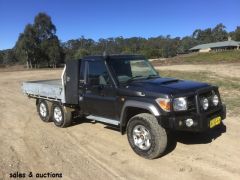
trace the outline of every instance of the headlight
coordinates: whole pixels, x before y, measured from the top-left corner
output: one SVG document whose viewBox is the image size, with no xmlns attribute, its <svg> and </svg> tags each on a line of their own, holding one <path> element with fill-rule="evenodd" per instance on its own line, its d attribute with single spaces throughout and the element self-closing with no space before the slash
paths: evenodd
<svg viewBox="0 0 240 180">
<path fill-rule="evenodd" d="M 156 100 L 156 101 L 161 108 L 165 111 L 169 112 L 170 110 L 170 99 L 166 98 L 159 98 L 157 99 Z"/>
<path fill-rule="evenodd" d="M 187 99 L 185 97 L 181 97 L 179 98 L 175 98 L 173 101 L 173 109 L 176 111 L 182 111 L 187 110 Z"/>
<path fill-rule="evenodd" d="M 201 104 L 204 110 L 207 110 L 209 106 L 209 103 L 207 98 L 203 98 L 201 101 Z"/>
<path fill-rule="evenodd" d="M 216 95 L 214 95 L 212 99 L 212 102 L 214 106 L 217 106 L 219 102 L 219 97 Z"/>
</svg>

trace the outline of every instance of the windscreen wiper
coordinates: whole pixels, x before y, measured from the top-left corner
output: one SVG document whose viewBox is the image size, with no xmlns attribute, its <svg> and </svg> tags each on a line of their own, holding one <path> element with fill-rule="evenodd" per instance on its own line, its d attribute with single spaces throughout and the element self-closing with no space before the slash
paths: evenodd
<svg viewBox="0 0 240 180">
<path fill-rule="evenodd" d="M 156 78 L 161 76 L 158 75 L 151 75 L 147 76 L 147 79 Z"/>
<path fill-rule="evenodd" d="M 139 78 L 144 78 L 144 76 L 138 75 L 139 76 L 134 76 L 127 80 L 126 83 L 130 82 Z"/>
</svg>

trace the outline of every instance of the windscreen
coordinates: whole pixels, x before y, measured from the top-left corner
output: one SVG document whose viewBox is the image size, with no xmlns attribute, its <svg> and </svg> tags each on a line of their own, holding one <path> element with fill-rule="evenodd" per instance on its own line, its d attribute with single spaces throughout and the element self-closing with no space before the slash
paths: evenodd
<svg viewBox="0 0 240 180">
<path fill-rule="evenodd" d="M 109 64 L 117 77 L 119 83 L 125 83 L 129 81 L 129 80 L 138 79 L 142 79 L 154 76 L 158 76 L 158 74 L 155 70 L 151 65 L 148 60 L 144 59 L 122 59 L 124 60 L 118 59 L 113 59 L 109 61 Z"/>
</svg>

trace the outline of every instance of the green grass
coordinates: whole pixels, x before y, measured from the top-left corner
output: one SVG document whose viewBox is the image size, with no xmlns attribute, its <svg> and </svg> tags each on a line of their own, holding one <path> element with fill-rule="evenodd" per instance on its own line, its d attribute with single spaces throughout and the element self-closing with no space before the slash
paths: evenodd
<svg viewBox="0 0 240 180">
<path fill-rule="evenodd" d="M 161 76 L 173 77 L 175 78 L 193 80 L 198 81 L 205 82 L 216 85 L 222 88 L 224 88 L 230 90 L 235 90 L 240 91 L 240 79 L 236 78 L 232 78 L 228 77 L 226 78 L 218 76 L 214 73 L 207 72 L 203 71 L 197 72 L 188 72 L 176 71 L 162 70 L 159 72 Z"/>
<path fill-rule="evenodd" d="M 184 57 L 183 58 L 182 60 L 186 62 L 193 63 L 191 62 L 202 63 L 211 63 L 228 62 L 240 62 L 240 51 L 235 50 L 233 51 L 229 51 L 217 52 L 203 53 L 199 53 Z"/>
<path fill-rule="evenodd" d="M 161 69 L 160 74 L 163 77 L 172 77 L 181 79 L 198 81 L 205 82 L 216 85 L 218 86 L 223 100 L 227 106 L 228 111 L 230 115 L 237 115 L 240 108 L 239 101 L 240 103 L 240 79 L 236 78 L 224 77 L 217 76 L 217 75 L 213 73 L 203 72 L 190 72 L 172 71 L 166 70 L 162 71 Z"/>
<path fill-rule="evenodd" d="M 169 64 L 208 64 L 227 63 L 240 63 L 240 50 L 231 50 L 229 51 L 218 52 L 200 53 L 192 53 L 185 55 L 181 55 L 171 58 L 169 58 L 164 61 L 154 61 L 153 63 L 154 65 Z"/>
</svg>

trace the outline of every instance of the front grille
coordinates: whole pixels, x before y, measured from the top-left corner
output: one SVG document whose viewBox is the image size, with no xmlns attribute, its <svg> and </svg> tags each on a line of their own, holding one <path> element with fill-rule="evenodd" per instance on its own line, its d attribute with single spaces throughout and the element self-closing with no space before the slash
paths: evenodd
<svg viewBox="0 0 240 180">
<path fill-rule="evenodd" d="M 188 104 L 187 103 L 188 107 L 188 111 L 189 111 L 193 112 L 197 110 L 196 109 L 195 96 L 193 95 L 188 97 L 187 96 L 187 100 Z"/>
<path fill-rule="evenodd" d="M 196 113 L 205 113 L 210 114 L 216 110 L 221 106 L 221 101 L 219 93 L 217 88 L 215 87 L 209 87 L 211 88 L 203 89 L 202 89 L 198 91 L 194 94 L 189 95 L 185 95 L 185 96 L 187 99 L 187 112 L 191 113 L 195 114 Z M 209 102 L 209 106 L 207 110 L 204 110 L 201 104 L 201 99 L 203 98 L 207 98 Z M 218 95 L 219 99 L 219 104 L 216 106 L 214 106 L 212 102 L 212 98 L 214 94 Z M 174 112 L 178 115 L 185 114 L 186 112 L 186 111 L 178 111 Z"/>
</svg>

